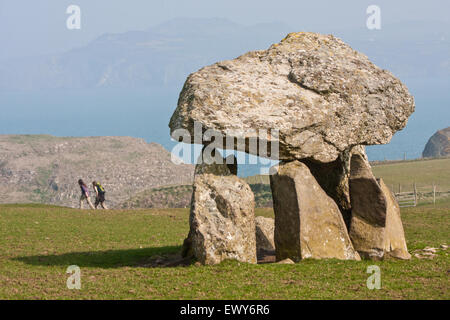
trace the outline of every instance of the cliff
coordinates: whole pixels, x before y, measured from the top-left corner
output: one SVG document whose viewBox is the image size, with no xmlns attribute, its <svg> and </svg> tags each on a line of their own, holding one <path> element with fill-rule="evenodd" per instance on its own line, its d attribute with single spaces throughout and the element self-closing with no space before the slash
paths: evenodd
<svg viewBox="0 0 450 320">
<path fill-rule="evenodd" d="M 450 127 L 446 128 L 436 132 L 429 140 L 424 149 L 422 156 L 428 158 L 443 157 L 450 156 Z"/>
</svg>

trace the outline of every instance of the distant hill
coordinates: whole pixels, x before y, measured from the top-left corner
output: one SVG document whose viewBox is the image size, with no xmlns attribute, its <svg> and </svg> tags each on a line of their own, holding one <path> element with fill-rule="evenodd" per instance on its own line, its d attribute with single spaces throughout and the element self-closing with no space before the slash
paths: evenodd
<svg viewBox="0 0 450 320">
<path fill-rule="evenodd" d="M 140 192 L 121 203 L 115 206 L 118 209 L 152 208 L 189 208 L 193 189 L 191 185 L 174 185 L 172 186 L 165 186 L 154 188 Z"/>
<path fill-rule="evenodd" d="M 112 207 L 138 193 L 160 185 L 174 184 L 191 184 L 193 176 L 193 165 L 176 165 L 172 163 L 170 153 L 157 143 L 147 143 L 142 139 L 127 137 L 88 137 L 84 138 L 66 137 L 57 137 L 45 135 L 0 135 L 0 203 L 43 203 L 76 207 L 81 193 L 77 183 L 78 179 L 82 178 L 90 187 L 93 180 L 100 181 L 107 191 L 107 204 Z"/>
<path fill-rule="evenodd" d="M 189 185 L 171 185 L 154 188 L 140 192 L 121 203 L 115 206 L 115 208 L 120 209 L 147 208 L 189 208 L 193 189 L 191 184 Z M 269 185 L 259 184 L 249 184 L 255 196 L 255 203 L 256 207 L 272 207 L 272 199 L 270 187 Z"/>
<path fill-rule="evenodd" d="M 450 156 L 450 127 L 446 128 L 436 132 L 429 140 L 425 147 L 424 152 L 423 150 L 422 156 L 426 158 L 430 158 L 443 157 Z"/>
<path fill-rule="evenodd" d="M 181 87 L 187 75 L 206 65 L 214 63 L 218 60 L 234 58 L 250 50 L 263 49 L 283 38 L 291 29 L 283 24 L 261 24 L 248 27 L 236 24 L 226 19 L 197 19 L 177 18 L 141 31 L 131 31 L 119 34 L 104 34 L 85 46 L 60 54 L 13 59 L 0 63 L 0 90 L 71 89 L 106 88 L 118 88 Z"/>
<path fill-rule="evenodd" d="M 216 18 L 210 19 L 177 18 L 141 31 L 133 31 L 117 34 L 104 34 L 85 46 L 73 49 L 63 53 L 7 60 L 0 62 L 0 91 L 17 90 L 56 89 L 118 88 L 181 87 L 187 75 L 202 67 L 222 60 L 234 58 L 248 51 L 266 49 L 272 44 L 278 42 L 290 32 L 297 31 L 308 31 L 317 32 L 317 30 L 300 30 L 283 23 L 267 23 L 248 26 L 244 26 L 225 19 Z M 450 26 L 446 23 L 435 23 L 424 21 L 406 22 L 393 25 L 384 25 L 382 30 L 374 32 L 366 28 L 346 30 L 333 29 L 328 31 L 341 38 L 355 49 L 364 53 L 379 66 L 389 70 L 401 78 L 408 77 L 450 77 Z"/>
</svg>

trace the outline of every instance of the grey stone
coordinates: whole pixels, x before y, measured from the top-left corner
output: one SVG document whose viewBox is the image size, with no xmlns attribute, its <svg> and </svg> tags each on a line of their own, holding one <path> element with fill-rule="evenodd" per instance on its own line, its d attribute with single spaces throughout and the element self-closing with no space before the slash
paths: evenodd
<svg viewBox="0 0 450 320">
<path fill-rule="evenodd" d="M 266 251 L 275 251 L 274 235 L 274 231 L 275 227 L 273 218 L 268 218 L 259 216 L 255 218 L 256 230 L 256 243 L 257 251 L 263 250 Z"/>
<path fill-rule="evenodd" d="M 351 160 L 350 193 L 352 212 L 349 234 L 354 247 L 363 258 L 375 260 L 380 260 L 384 258 L 386 253 L 394 257 L 402 259 L 409 259 L 410 255 L 407 250 L 405 237 L 400 215 L 400 209 L 394 196 L 381 179 L 377 180 L 372 173 L 370 165 L 366 157 L 360 153 L 354 153 Z"/>
<path fill-rule="evenodd" d="M 194 122 L 200 122 L 204 130 L 208 129 L 235 138 L 235 149 L 259 155 L 261 150 L 251 149 L 250 140 L 255 139 L 262 143 L 279 143 L 279 159 L 284 160 L 302 159 L 306 158 L 323 163 L 333 162 L 340 154 L 356 145 L 387 144 L 395 132 L 405 127 L 408 118 L 414 110 L 414 100 L 404 85 L 389 72 L 376 66 L 364 55 L 356 51 L 339 39 L 331 35 L 322 35 L 314 33 L 293 33 L 267 50 L 249 52 L 233 60 L 223 61 L 203 68 L 188 77 L 180 95 L 177 108 L 170 121 L 171 134 L 178 129 L 188 129 L 194 140 Z M 259 134 L 258 129 L 278 129 L 280 135 L 272 134 L 266 137 Z"/>
<path fill-rule="evenodd" d="M 276 262 L 279 264 L 295 264 L 295 262 L 288 258 L 284 259 L 280 261 Z"/>
<path fill-rule="evenodd" d="M 190 232 L 183 245 L 183 256 L 194 256 L 201 264 L 217 264 L 224 260 L 231 259 L 249 263 L 257 263 L 254 206 L 255 206 L 254 197 L 249 185 L 244 181 L 231 173 L 226 163 L 222 164 L 203 164 L 197 165 L 194 181 L 190 215 Z M 198 168 L 205 165 L 209 168 Z"/>
<path fill-rule="evenodd" d="M 275 243 L 277 260 L 289 258 L 295 261 L 306 258 L 334 258 L 346 260 L 360 260 L 359 255 L 353 248 L 348 235 L 346 227 L 338 207 L 334 201 L 323 191 L 305 164 L 298 161 L 279 164 L 276 174 L 270 176 L 271 185 L 273 197 L 275 217 Z"/>
<path fill-rule="evenodd" d="M 450 127 L 437 131 L 428 141 L 423 151 L 422 155 L 424 158 L 428 158 L 443 157 L 450 156 Z"/>
</svg>

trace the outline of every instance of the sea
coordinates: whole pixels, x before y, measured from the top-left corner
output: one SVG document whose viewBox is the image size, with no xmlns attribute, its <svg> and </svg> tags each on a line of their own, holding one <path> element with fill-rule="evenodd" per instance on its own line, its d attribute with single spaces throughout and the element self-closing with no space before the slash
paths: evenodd
<svg viewBox="0 0 450 320">
<path fill-rule="evenodd" d="M 171 116 L 176 107 L 180 88 L 167 88 L 159 87 L 136 90 L 112 89 L 68 90 L 45 90 L 30 92 L 0 92 L 0 134 L 48 134 L 58 136 L 129 136 L 142 138 L 149 142 L 158 142 L 171 152 L 176 143 L 170 139 L 168 124 Z M 367 147 L 368 160 L 375 161 L 409 159 L 419 159 L 428 140 L 437 130 L 450 126 L 450 78 L 412 78 L 403 80 L 415 98 L 416 110 L 409 120 L 406 128 L 395 134 L 389 144 Z M 266 172 L 271 163 L 257 159 L 258 164 L 249 164 L 240 167 L 239 176 L 246 176 Z"/>
</svg>

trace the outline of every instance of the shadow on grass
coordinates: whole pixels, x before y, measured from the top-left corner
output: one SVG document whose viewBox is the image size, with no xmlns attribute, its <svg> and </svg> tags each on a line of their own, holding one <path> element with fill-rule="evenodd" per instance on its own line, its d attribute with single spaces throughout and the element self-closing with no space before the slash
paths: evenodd
<svg viewBox="0 0 450 320">
<path fill-rule="evenodd" d="M 76 265 L 80 267 L 114 268 L 127 267 L 168 267 L 185 266 L 191 264 L 191 260 L 182 258 L 180 253 L 181 251 L 181 246 L 168 246 L 164 247 L 154 247 L 138 249 L 110 250 L 102 251 L 80 252 L 75 252 L 56 255 L 41 255 L 17 257 L 13 259 L 30 265 L 51 266 L 63 266 Z"/>
</svg>

